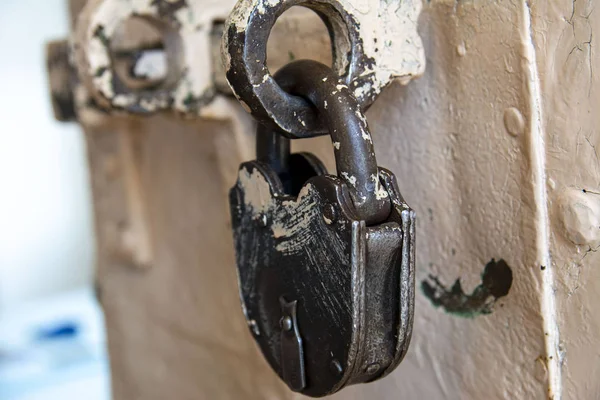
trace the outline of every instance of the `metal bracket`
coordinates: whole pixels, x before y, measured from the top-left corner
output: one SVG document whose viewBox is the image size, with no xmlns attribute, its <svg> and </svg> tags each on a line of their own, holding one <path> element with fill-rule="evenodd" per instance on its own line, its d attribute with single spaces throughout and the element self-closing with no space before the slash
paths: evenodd
<svg viewBox="0 0 600 400">
<path fill-rule="evenodd" d="M 422 7 L 421 0 L 388 1 L 372 0 L 259 0 L 249 1 L 241 0 L 236 5 L 226 22 L 222 54 L 228 80 L 237 97 L 252 115 L 262 123 L 274 123 L 290 137 L 306 137 L 324 134 L 317 118 L 306 118 L 314 113 L 309 105 L 283 91 L 274 80 L 266 64 L 266 48 L 271 29 L 280 15 L 293 6 L 305 6 L 316 12 L 323 20 L 332 38 L 333 68 L 358 101 L 364 111 L 373 103 L 383 88 L 396 78 L 405 83 L 422 74 L 425 66 L 424 52 L 421 40 L 417 32 L 417 20 Z M 303 116 L 290 124 L 289 114 Z"/>
<path fill-rule="evenodd" d="M 75 33 L 75 57 L 80 78 L 95 99 L 103 106 L 124 110 L 133 113 L 150 113 L 170 109 L 184 113 L 193 113 L 212 100 L 215 94 L 211 49 L 211 32 L 215 20 L 223 18 L 231 4 L 206 1 L 183 1 L 152 0 L 136 1 L 108 0 L 91 0 L 79 16 Z M 160 82 L 145 89 L 131 89 L 116 72 L 115 51 L 113 40 L 119 29 L 127 20 L 140 19 L 155 28 L 163 42 L 166 71 Z"/>
<path fill-rule="evenodd" d="M 425 62 L 421 41 L 415 28 L 421 7 L 421 0 L 397 0 L 386 2 L 375 0 L 314 0 L 303 2 L 287 0 L 275 2 L 266 0 L 240 1 L 235 8 L 227 25 L 222 24 L 236 4 L 234 0 L 89 0 L 77 18 L 70 58 L 81 82 L 96 106 L 109 110 L 118 110 L 128 114 L 151 114 L 161 111 L 170 110 L 189 117 L 202 116 L 202 109 L 211 102 L 218 93 L 231 94 L 224 73 L 232 67 L 230 60 L 233 49 L 226 45 L 224 49 L 225 71 L 220 58 L 221 33 L 233 25 L 237 33 L 244 30 L 251 15 L 272 9 L 274 3 L 282 10 L 301 3 L 314 9 L 323 17 L 331 14 L 331 7 L 320 10 L 320 5 L 333 4 L 348 17 L 348 25 L 339 25 L 339 19 L 328 18 L 328 27 L 334 34 L 332 45 L 336 70 L 341 74 L 359 64 L 361 74 L 351 73 L 356 77 L 351 88 L 365 106 L 371 103 L 383 87 L 396 77 L 404 84 L 423 73 Z M 319 26 L 311 13 L 291 13 L 282 17 L 288 22 L 276 25 L 274 32 L 286 32 L 271 35 L 269 48 L 289 50 L 270 52 L 268 66 L 274 70 L 295 58 L 313 58 L 321 62 L 329 63 L 329 57 L 322 57 L 323 44 L 328 42 L 327 33 Z M 153 69 L 160 63 L 165 64 L 162 72 L 137 87 L 122 77 L 123 61 L 145 60 Z M 149 36 L 148 30 L 135 29 L 122 44 L 116 37 L 123 25 L 132 20 L 141 21 L 158 33 Z M 351 41 L 342 39 L 346 30 L 354 36 Z M 248 78 L 257 85 L 263 75 Z M 354 42 L 353 50 L 348 46 Z"/>
</svg>

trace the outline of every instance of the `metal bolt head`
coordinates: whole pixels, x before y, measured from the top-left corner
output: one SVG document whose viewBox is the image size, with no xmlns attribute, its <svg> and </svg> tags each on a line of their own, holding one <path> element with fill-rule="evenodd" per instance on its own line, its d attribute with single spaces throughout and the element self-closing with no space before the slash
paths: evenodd
<svg viewBox="0 0 600 400">
<path fill-rule="evenodd" d="M 290 331 L 292 328 L 292 321 L 290 317 L 289 316 L 285 316 L 280 319 L 280 326 L 282 330 L 286 331 Z"/>
<path fill-rule="evenodd" d="M 380 367 L 379 363 L 372 363 L 366 367 L 365 372 L 370 375 L 377 373 L 379 371 Z"/>
<path fill-rule="evenodd" d="M 326 224 L 330 225 L 336 222 L 337 218 L 337 211 L 334 205 L 330 203 L 326 203 L 323 207 L 323 217 Z"/>
</svg>

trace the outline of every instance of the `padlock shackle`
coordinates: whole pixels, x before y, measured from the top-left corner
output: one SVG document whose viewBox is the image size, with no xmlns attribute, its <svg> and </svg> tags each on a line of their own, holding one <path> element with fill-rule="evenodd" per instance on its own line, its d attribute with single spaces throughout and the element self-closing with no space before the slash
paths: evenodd
<svg viewBox="0 0 600 400">
<path fill-rule="evenodd" d="M 278 133 L 272 128 L 259 123 L 257 128 L 256 139 L 256 156 L 257 160 L 267 163 L 278 175 L 281 175 L 288 172 L 289 168 L 290 148 L 290 139 Z"/>
<path fill-rule="evenodd" d="M 346 85 L 340 81 L 331 68 L 313 60 L 299 60 L 286 65 L 277 72 L 275 78 L 281 90 L 302 98 L 318 110 L 319 117 L 328 128 L 333 142 L 338 176 L 346 183 L 358 217 L 365 220 L 367 224 L 374 224 L 385 220 L 389 215 L 391 208 L 389 197 L 379 179 L 377 163 L 372 140 L 366 119 L 357 100 Z M 268 163 L 278 169 L 286 170 L 289 153 L 289 140 L 269 128 L 260 127 L 257 142 L 257 158 Z M 300 117 L 291 113 L 289 118 Z M 271 164 L 269 160 L 273 160 L 275 165 Z"/>
</svg>

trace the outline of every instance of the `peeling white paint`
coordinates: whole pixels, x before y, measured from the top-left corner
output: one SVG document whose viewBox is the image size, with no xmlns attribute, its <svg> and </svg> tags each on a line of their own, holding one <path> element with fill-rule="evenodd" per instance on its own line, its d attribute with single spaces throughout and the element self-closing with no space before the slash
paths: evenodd
<svg viewBox="0 0 600 400">
<path fill-rule="evenodd" d="M 417 23 L 422 7 L 422 0 L 411 0 L 399 2 L 363 1 L 354 1 L 348 0 L 342 3 L 361 22 L 361 35 L 365 54 L 375 60 L 375 67 L 371 73 L 371 88 L 354 88 L 355 95 L 360 98 L 367 91 L 372 90 L 377 93 L 388 84 L 391 79 L 398 78 L 401 84 L 407 84 L 411 79 L 422 75 L 425 67 L 425 56 L 422 43 L 417 30 Z"/>
<path fill-rule="evenodd" d="M 372 144 L 373 143 L 372 138 L 369 132 L 368 133 L 365 129 L 361 128 L 361 135 L 363 139 L 363 140 L 367 141 Z"/>
<path fill-rule="evenodd" d="M 421 0 L 407 0 L 400 2 L 382 2 L 378 0 L 339 0 L 341 5 L 360 26 L 360 42 L 365 56 L 374 61 L 374 68 L 369 68 L 360 75 L 368 80 L 362 85 L 354 88 L 354 94 L 360 99 L 373 93 L 377 94 L 394 79 L 398 79 L 402 84 L 407 84 L 410 80 L 423 74 L 425 66 L 425 57 L 422 43 L 417 31 L 417 21 L 422 8 Z M 272 7 L 278 4 L 277 0 L 240 0 L 234 8 L 228 18 L 225 26 L 234 26 L 237 33 L 245 32 L 252 10 L 257 9 L 260 14 L 268 13 Z M 338 38 L 334 45 L 337 63 L 335 67 L 339 73 L 346 70 L 348 62 L 347 54 L 351 52 L 347 38 Z M 222 51 L 223 60 L 228 71 L 231 66 L 231 56 L 226 46 L 228 39 L 228 29 L 225 29 Z"/>
<path fill-rule="evenodd" d="M 278 204 L 277 200 L 273 198 L 269 185 L 262 174 L 255 169 L 251 173 L 246 169 L 240 169 L 238 176 L 238 184 L 243 189 L 245 206 L 251 213 L 254 219 L 265 218 L 268 214 L 271 218 L 270 228 L 274 238 L 278 239 L 277 250 L 288 253 L 298 250 L 302 243 L 296 239 L 309 228 L 311 220 L 316 217 L 321 210 L 312 194 L 315 188 L 310 184 L 306 184 L 301 190 L 296 199 L 282 201 Z M 302 215 L 302 218 L 294 218 L 294 215 Z"/>
<path fill-rule="evenodd" d="M 273 200 L 271 194 L 271 190 L 269 185 L 262 174 L 256 170 L 253 170 L 251 174 L 247 169 L 241 169 L 239 172 L 238 179 L 240 186 L 243 188 L 245 196 L 245 204 L 252 211 L 254 216 L 257 218 L 270 211 L 273 206 Z"/>
<path fill-rule="evenodd" d="M 347 182 L 354 187 L 356 187 L 357 178 L 354 176 L 349 175 L 347 172 L 341 172 L 342 177 L 344 177 L 346 182 Z"/>
<path fill-rule="evenodd" d="M 549 268 L 552 264 L 550 250 L 550 233 L 548 209 L 548 201 L 546 189 L 546 172 L 545 135 L 542 121 L 543 117 L 541 87 L 531 21 L 531 12 L 527 1 L 522 1 L 523 25 L 521 32 L 526 60 L 526 80 L 529 93 L 528 97 L 531 115 L 529 123 L 530 135 L 530 159 L 532 163 L 532 179 L 534 187 L 536 234 L 537 255 L 539 264 L 547 267 L 542 275 L 542 301 L 541 305 L 545 335 L 549 383 L 549 397 L 560 400 L 562 393 L 562 383 L 559 350 L 560 336 L 557 321 L 557 314 L 554 289 L 554 277 L 553 268 Z"/>
<path fill-rule="evenodd" d="M 389 197 L 389 194 L 381 183 L 378 176 L 372 173 L 371 178 L 372 180 L 375 184 L 375 195 L 377 200 L 380 200 L 385 199 Z"/>
<path fill-rule="evenodd" d="M 309 194 L 313 191 L 312 185 L 308 184 L 304 186 L 296 199 L 292 201 L 286 201 L 282 202 L 283 209 L 275 210 L 275 217 L 272 226 L 273 237 L 279 239 L 286 238 L 290 238 L 298 234 L 299 232 L 308 228 L 310 224 L 311 218 L 304 218 L 301 220 L 292 220 L 291 223 L 283 223 L 282 221 L 284 216 L 291 214 L 302 214 L 307 211 L 312 216 L 312 210 L 317 211 L 318 207 L 317 203 Z M 284 244 L 280 244 L 281 248 L 278 245 L 278 250 L 282 251 L 287 246 Z"/>
<path fill-rule="evenodd" d="M 210 100 L 215 90 L 212 75 L 212 51 L 210 41 L 210 29 L 213 19 L 225 16 L 233 3 L 232 1 L 206 3 L 197 1 L 191 2 L 173 14 L 173 21 L 161 18 L 157 5 L 151 0 L 92 0 L 87 3 L 77 24 L 74 47 L 79 73 L 93 96 L 103 103 L 118 107 L 132 107 L 139 103 L 140 108 L 150 112 L 171 107 L 171 100 L 176 110 L 185 113 L 196 111 L 197 103 Z M 133 90 L 117 94 L 113 83 L 115 78 L 110 51 L 105 40 L 112 41 L 119 26 L 131 17 L 139 17 L 160 20 L 174 32 L 178 33 L 180 48 L 167 48 L 168 71 L 165 80 L 173 82 L 173 89 L 167 88 L 163 93 L 169 94 L 170 100 L 160 96 L 153 96 L 150 91 L 143 95 Z M 97 35 L 101 30 L 102 36 Z"/>
<path fill-rule="evenodd" d="M 363 110 L 358 109 L 356 110 L 355 111 L 355 115 L 360 119 L 364 126 L 367 126 L 367 120 L 365 114 L 361 111 Z"/>
<path fill-rule="evenodd" d="M 372 88 L 372 84 L 369 83 L 364 85 L 356 87 L 356 88 L 353 93 L 356 98 L 361 98 L 368 94 L 371 90 Z"/>
</svg>

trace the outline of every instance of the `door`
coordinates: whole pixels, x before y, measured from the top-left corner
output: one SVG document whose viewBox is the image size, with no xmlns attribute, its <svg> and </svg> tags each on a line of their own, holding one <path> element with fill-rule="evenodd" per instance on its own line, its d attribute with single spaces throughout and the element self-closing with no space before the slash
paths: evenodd
<svg viewBox="0 0 600 400">
<path fill-rule="evenodd" d="M 395 173 L 404 197 L 417 213 L 417 284 L 414 330 L 408 356 L 392 375 L 375 383 L 350 387 L 331 397 L 341 399 L 526 399 L 541 398 L 590 399 L 599 397 L 600 316 L 593 307 L 600 299 L 600 273 L 596 251 L 600 243 L 600 173 L 598 117 L 599 87 L 594 32 L 600 29 L 600 18 L 591 0 L 541 2 L 521 0 L 491 2 L 482 0 L 378 1 L 348 0 L 348 4 L 367 14 L 377 8 L 414 18 L 422 44 L 425 69 L 411 71 L 418 79 L 397 80 L 384 89 L 367 114 L 379 163 Z M 167 108 L 142 116 L 91 102 L 83 81 L 67 90 L 87 142 L 94 201 L 97 247 L 97 291 L 106 315 L 114 399 L 293 399 L 302 397 L 288 390 L 263 360 L 250 335 L 240 307 L 226 192 L 234 183 L 239 163 L 253 158 L 255 123 L 228 92 L 218 54 L 219 26 L 235 3 L 190 0 L 178 2 L 155 1 L 153 13 L 184 13 L 198 17 L 196 49 L 189 60 L 215 89 L 209 101 L 195 103 L 197 113 L 190 120 Z M 268 64 L 273 70 L 292 59 L 313 58 L 331 64 L 330 43 L 322 22 L 310 11 L 287 12 L 271 34 Z M 164 59 L 172 27 L 138 22 L 117 43 L 129 54 L 152 34 L 160 45 L 145 48 L 146 71 L 168 81 L 169 60 Z M 312 151 L 334 171 L 332 141 L 324 137 L 295 143 L 294 150 Z M 79 31 L 90 26 L 95 5 L 71 0 L 72 15 Z M 403 57 L 390 42 L 391 59 Z M 393 40 L 403 41 L 402 31 L 394 31 Z M 378 32 L 375 26 L 364 26 L 363 32 Z"/>
</svg>

